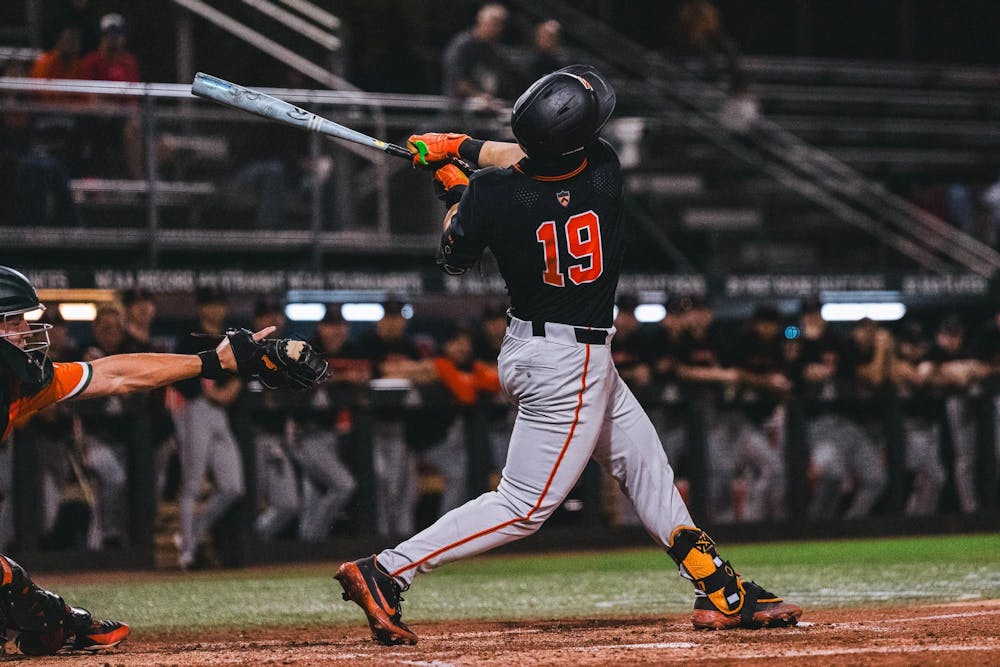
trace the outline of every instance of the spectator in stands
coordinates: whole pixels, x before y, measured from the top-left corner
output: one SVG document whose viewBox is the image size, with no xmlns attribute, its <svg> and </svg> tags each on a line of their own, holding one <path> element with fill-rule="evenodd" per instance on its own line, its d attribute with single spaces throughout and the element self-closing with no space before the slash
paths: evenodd
<svg viewBox="0 0 1000 667">
<path fill-rule="evenodd" d="M 103 16 L 100 21 L 101 38 L 97 49 L 87 52 L 80 61 L 78 71 L 80 79 L 125 82 L 141 82 L 138 62 L 134 54 L 127 50 L 126 25 L 125 19 L 121 14 L 110 13 Z"/>
<path fill-rule="evenodd" d="M 749 521 L 783 518 L 785 487 L 783 410 L 779 410 L 792 387 L 786 372 L 786 354 L 781 313 L 771 304 L 762 304 L 755 309 L 748 328 L 737 340 L 731 357 L 731 366 L 738 368 L 740 383 L 737 406 L 741 414 L 738 424 L 734 455 L 737 467 L 743 469 L 746 481 L 746 500 L 742 518 Z"/>
<path fill-rule="evenodd" d="M 968 514 L 976 511 L 978 507 L 977 491 L 975 480 L 976 434 L 975 416 L 968 393 L 972 386 L 986 375 L 986 368 L 975 358 L 965 340 L 965 328 L 956 313 L 947 317 L 940 323 L 928 359 L 935 364 L 935 383 L 944 390 L 944 401 L 947 427 L 951 437 L 953 453 L 953 474 L 961 511 Z"/>
<path fill-rule="evenodd" d="M 711 81 L 717 81 L 721 76 L 718 60 L 723 59 L 729 86 L 730 92 L 736 94 L 746 89 L 748 81 L 740 62 L 740 56 L 735 40 L 723 29 L 719 11 L 711 0 L 688 0 L 680 6 L 677 17 L 681 47 L 702 58 L 706 77 Z"/>
<path fill-rule="evenodd" d="M 853 485 L 853 497 L 844 518 L 856 518 L 868 515 L 887 483 L 887 473 L 881 461 L 876 443 L 864 426 L 851 419 L 841 408 L 842 389 L 837 382 L 844 344 L 821 316 L 821 303 L 816 297 L 803 301 L 799 322 L 799 335 L 788 344 L 792 351 L 790 372 L 806 417 L 806 432 L 810 450 L 810 472 L 815 481 L 815 490 L 808 509 L 809 517 L 832 518 L 838 514 L 843 489 Z"/>
<path fill-rule="evenodd" d="M 723 29 L 718 9 L 710 0 L 689 0 L 680 7 L 678 14 L 679 41 L 682 50 L 699 57 L 703 61 L 705 76 L 710 82 L 718 81 L 721 76 L 718 60 L 722 60 L 727 78 L 729 97 L 724 101 L 720 110 L 720 121 L 732 131 L 745 132 L 759 116 L 759 105 L 749 86 L 749 79 L 741 63 L 741 59 L 735 40 Z"/>
<path fill-rule="evenodd" d="M 499 108 L 498 98 L 503 94 L 504 79 L 509 74 L 510 66 L 497 48 L 506 27 L 508 16 L 507 10 L 500 4 L 491 3 L 483 6 L 477 11 L 475 23 L 471 29 L 460 32 L 450 41 L 443 54 L 443 94 L 458 102 L 464 103 L 474 110 L 495 110 Z"/>
<path fill-rule="evenodd" d="M 80 225 L 80 218 L 70 190 L 70 173 L 77 169 L 80 158 L 80 139 L 75 116 L 67 112 L 53 111 L 34 114 L 27 127 L 25 151 L 20 157 L 18 168 L 19 215 L 22 224 L 30 225 L 50 224 L 69 227 Z M 62 25 L 59 30 L 54 47 L 40 55 L 32 66 L 30 76 L 34 78 L 59 79 L 77 79 L 80 48 L 80 29 L 71 25 Z M 81 96 L 63 93 L 41 92 L 35 95 L 40 102 L 54 104 L 80 104 L 82 100 Z"/>
<path fill-rule="evenodd" d="M 532 49 L 524 70 L 524 88 L 543 76 L 565 66 L 566 62 L 561 49 L 562 28 L 559 22 L 555 20 L 547 20 L 537 24 L 534 29 L 532 45 Z"/>
<path fill-rule="evenodd" d="M 227 409 L 238 399 L 243 387 L 241 381 L 235 377 L 227 380 L 214 381 L 195 378 L 175 384 L 184 400 L 175 412 L 174 417 L 180 450 L 181 478 L 178 496 L 180 531 L 174 537 L 180 569 L 187 570 L 195 566 L 199 548 L 211 528 L 244 494 L 243 468 L 239 447 L 231 430 Z M 181 340 L 177 352 L 193 354 L 213 348 L 225 332 L 228 309 L 225 295 L 217 288 L 200 288 L 197 293 L 198 313 L 198 327 L 195 334 Z M 198 512 L 194 509 L 209 470 L 214 483 L 214 491 Z"/>
<path fill-rule="evenodd" d="M 940 494 L 946 480 L 946 475 L 940 452 L 940 424 L 942 420 L 942 398 L 940 390 L 934 386 L 934 364 L 928 358 L 929 342 L 918 322 L 909 322 L 900 330 L 891 369 L 891 379 L 901 400 L 905 446 L 906 469 L 912 476 L 912 486 L 904 508 L 907 515 L 930 515 L 937 509 Z"/>
<path fill-rule="evenodd" d="M 97 529 L 91 531 L 90 548 L 122 547 L 126 521 L 127 450 L 133 423 L 130 397 L 111 396 L 79 402 L 75 405 L 81 428 L 74 432 L 83 434 L 79 443 L 87 469 L 95 476 L 97 483 L 97 516 L 92 517 Z M 83 352 L 83 361 L 89 362 L 124 351 L 125 333 L 124 315 L 117 306 L 107 305 L 100 307 L 93 322 L 93 344 Z"/>
<path fill-rule="evenodd" d="M 97 102 L 116 104 L 124 113 L 124 117 L 112 116 L 96 116 L 88 126 L 92 146 L 90 153 L 93 173 L 102 173 L 111 167 L 111 175 L 117 175 L 123 171 L 131 179 L 143 178 L 141 117 L 136 102 L 130 98 L 98 97 Z M 122 14 L 110 13 L 103 16 L 100 22 L 101 36 L 98 48 L 86 54 L 79 63 L 78 74 L 81 79 L 121 82 L 137 82 L 141 80 L 138 62 L 135 56 L 126 49 L 126 23 Z M 123 168 L 116 167 L 124 160 Z"/>
<path fill-rule="evenodd" d="M 71 24 L 64 24 L 60 28 L 52 49 L 44 52 L 35 60 L 30 73 L 31 78 L 50 79 L 79 79 L 79 71 L 81 48 L 81 35 L 79 27 Z M 64 94 L 54 93 L 40 93 L 39 98 L 51 101 L 79 100 L 79 96 L 72 96 L 68 98 Z"/>
<path fill-rule="evenodd" d="M 409 384 L 409 390 L 396 392 L 401 395 L 398 401 L 377 411 L 373 432 L 373 457 L 376 491 L 376 529 L 379 535 L 386 536 L 412 533 L 417 493 L 417 460 L 407 441 L 407 419 L 417 419 L 412 410 L 420 405 L 420 395 L 414 386 L 436 380 L 433 366 L 421 362 L 419 351 L 413 339 L 407 332 L 408 324 L 402 313 L 404 303 L 393 297 L 383 304 L 384 314 L 371 330 L 363 335 L 358 342 L 359 355 L 370 361 L 374 378 L 399 380 Z"/>
<path fill-rule="evenodd" d="M 264 501 L 267 507 L 257 516 L 255 529 L 258 536 L 265 540 L 274 540 L 299 515 L 300 509 L 299 487 L 297 473 L 289 452 L 295 426 L 290 411 L 286 394 L 278 392 L 266 392 L 256 383 L 249 384 L 256 455 L 257 502 Z M 286 322 L 283 305 L 275 300 L 261 298 L 254 306 L 254 331 L 271 326 L 277 327 L 274 336 L 279 337 L 283 335 Z"/>
<path fill-rule="evenodd" d="M 449 390 L 455 411 L 455 417 L 451 422 L 441 442 L 423 453 L 423 460 L 433 466 L 448 480 L 438 513 L 442 514 L 462 504 L 468 497 L 468 482 L 467 477 L 468 459 L 467 426 L 468 408 L 477 404 L 481 398 L 496 394 L 501 390 L 496 365 L 474 359 L 473 334 L 467 327 L 455 326 L 442 344 L 442 354 L 434 359 L 434 365 L 439 380 Z"/>
</svg>

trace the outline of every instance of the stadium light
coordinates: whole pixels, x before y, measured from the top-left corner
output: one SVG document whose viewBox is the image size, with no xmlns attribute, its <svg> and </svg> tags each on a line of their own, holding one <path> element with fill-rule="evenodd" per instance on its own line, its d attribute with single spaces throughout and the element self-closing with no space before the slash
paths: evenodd
<svg viewBox="0 0 1000 667">
<path fill-rule="evenodd" d="M 313 322 L 318 322 L 325 316 L 327 309 L 324 303 L 290 303 L 285 306 L 285 314 L 288 320 L 292 321 Z"/>
<path fill-rule="evenodd" d="M 97 311 L 97 307 L 95 303 L 89 302 L 87 303 L 65 303 L 59 304 L 58 309 L 62 317 L 67 321 L 93 321 L 96 317 Z"/>
<path fill-rule="evenodd" d="M 653 323 L 661 321 L 666 316 L 666 309 L 664 305 L 650 303 L 648 304 L 641 304 L 636 307 L 634 313 L 637 320 L 642 323 Z"/>
<path fill-rule="evenodd" d="M 904 317 L 906 313 L 906 308 L 904 304 L 899 302 L 870 302 L 866 303 L 826 303 L 821 308 L 821 317 L 826 321 L 834 322 L 857 321 L 864 318 L 869 318 L 876 321 L 896 321 Z"/>
<path fill-rule="evenodd" d="M 382 319 L 384 315 L 384 309 L 382 305 L 378 303 L 344 303 L 341 309 L 341 313 L 344 319 L 349 322 L 374 322 Z"/>
</svg>

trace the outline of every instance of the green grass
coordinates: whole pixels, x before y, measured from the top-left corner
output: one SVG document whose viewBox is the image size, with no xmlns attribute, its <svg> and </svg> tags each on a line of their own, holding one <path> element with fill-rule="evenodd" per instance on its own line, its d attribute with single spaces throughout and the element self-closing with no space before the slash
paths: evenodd
<svg viewBox="0 0 1000 667">
<path fill-rule="evenodd" d="M 406 597 L 406 619 L 412 621 L 459 618 L 504 619 L 670 613 L 683 613 L 691 607 L 691 587 L 675 573 L 673 564 L 663 552 L 652 548 L 604 552 L 480 558 L 451 564 L 432 574 L 420 576 Z M 722 546 L 720 552 L 744 574 L 773 591 L 808 608 L 1000 598 L 1000 534 L 985 535 L 831 541 Z M 360 623 L 359 611 L 340 599 L 339 588 L 330 578 L 332 567 L 316 567 L 201 573 L 185 577 L 161 577 L 106 585 L 57 585 L 58 578 L 42 578 L 72 603 L 83 604 L 101 615 L 125 620 L 138 630 L 152 631 L 199 627 L 207 628 Z"/>
</svg>

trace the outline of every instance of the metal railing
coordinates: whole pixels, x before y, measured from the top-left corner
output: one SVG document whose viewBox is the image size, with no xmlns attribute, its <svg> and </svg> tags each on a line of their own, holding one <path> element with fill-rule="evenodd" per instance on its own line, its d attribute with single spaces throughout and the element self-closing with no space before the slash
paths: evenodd
<svg viewBox="0 0 1000 667">
<path fill-rule="evenodd" d="M 338 30 L 341 22 L 333 15 L 305 0 L 282 0 L 287 5 L 300 13 L 292 13 L 267 0 L 242 0 L 242 2 L 307 39 L 323 47 L 329 53 L 329 62 L 326 66 L 319 65 L 223 12 L 202 0 L 173 0 L 177 5 L 235 36 L 254 48 L 261 51 L 314 80 L 332 89 L 353 90 L 358 89 L 341 76 L 334 73 L 336 58 L 342 47 L 342 39 L 327 30 Z"/>
<path fill-rule="evenodd" d="M 226 230 L 192 221 L 193 210 L 200 206 L 225 213 L 255 206 L 254 191 L 232 190 L 226 179 L 243 164 L 233 163 L 226 151 L 233 135 L 243 129 L 265 126 L 268 121 L 192 98 L 189 85 L 181 84 L 0 78 L 0 89 L 5 111 L 34 117 L 63 116 L 75 120 L 136 118 L 141 128 L 145 169 L 142 180 L 133 180 L 97 173 L 71 173 L 67 184 L 82 205 L 104 208 L 84 225 L 63 225 L 34 221 L 31 226 L 14 224 L 11 209 L 0 211 L 0 246 L 7 248 L 128 248 L 146 252 L 149 267 L 157 266 L 161 252 L 173 249 L 267 248 L 311 253 L 313 267 L 319 268 L 323 256 L 332 252 L 381 253 L 427 253 L 437 235 L 438 212 L 428 187 L 418 189 L 405 209 L 399 188 L 409 191 L 406 162 L 344 142 L 322 140 L 319 135 L 301 134 L 307 144 L 302 159 L 328 159 L 335 194 L 327 197 L 336 209 L 337 225 L 328 222 L 332 214 L 316 204 L 324 194 L 311 187 L 302 192 L 295 224 L 265 230 L 243 223 Z M 501 137 L 508 131 L 499 116 L 463 115 L 456 120 L 456 110 L 441 96 L 267 88 L 262 92 L 284 99 L 366 133 L 398 142 L 411 132 L 437 129 L 448 122 L 484 136 Z M 184 169 L 164 164 L 164 150 L 206 155 L 204 162 L 213 161 L 211 168 Z M 142 214 L 115 217 L 110 207 L 117 204 Z M 52 101 L 53 95 L 73 96 L 70 102 Z M 167 214 L 175 209 L 189 211 L 188 216 Z M 406 216 L 405 228 L 392 222 Z"/>
</svg>

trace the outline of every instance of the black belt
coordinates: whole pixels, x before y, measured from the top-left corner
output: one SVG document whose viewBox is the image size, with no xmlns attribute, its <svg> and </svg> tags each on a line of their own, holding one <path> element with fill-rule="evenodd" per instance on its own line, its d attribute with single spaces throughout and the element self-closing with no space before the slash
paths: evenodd
<svg viewBox="0 0 1000 667">
<path fill-rule="evenodd" d="M 605 345 L 607 338 L 607 331 L 602 329 L 588 329 L 580 327 L 574 327 L 574 331 L 577 342 L 583 344 Z M 530 321 L 533 336 L 546 337 L 545 325 L 545 321 Z M 511 320 L 511 315 L 507 314 L 507 323 L 510 324 Z"/>
</svg>

